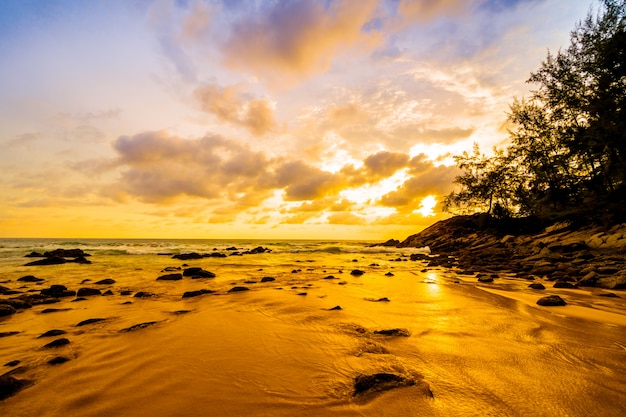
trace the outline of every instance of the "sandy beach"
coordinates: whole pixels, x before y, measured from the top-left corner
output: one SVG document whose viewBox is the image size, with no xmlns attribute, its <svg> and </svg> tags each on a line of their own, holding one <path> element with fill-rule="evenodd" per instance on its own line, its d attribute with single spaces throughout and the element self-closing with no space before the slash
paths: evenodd
<svg viewBox="0 0 626 417">
<path fill-rule="evenodd" d="M 58 303 L 32 306 L 0 320 L 0 361 L 3 365 L 18 360 L 18 364 L 4 367 L 3 373 L 30 384 L 0 403 L 4 416 L 242 416 L 336 415 L 341 416 L 471 415 L 620 416 L 626 411 L 626 331 L 624 297 L 599 297 L 599 289 L 572 290 L 562 289 L 531 290 L 522 279 L 501 277 L 492 284 L 477 283 L 476 279 L 445 268 L 429 268 L 422 262 L 398 261 L 409 249 L 363 249 L 362 253 L 349 252 L 339 243 L 315 252 L 279 251 L 245 257 L 183 261 L 153 254 L 119 256 L 96 251 L 89 266 L 75 264 L 34 267 L 3 265 L 3 286 L 25 292 L 63 283 L 69 288 L 94 287 L 113 292 L 109 296 L 63 297 Z M 156 280 L 168 266 L 174 268 L 186 264 L 215 272 L 213 279 Z M 399 379 L 356 392 L 357 377 L 385 374 Z M 564 307 L 540 307 L 535 301 L 545 294 L 560 294 L 569 304 Z M 27 272 L 46 278 L 44 283 L 25 284 L 16 280 Z M 65 337 L 70 343 L 54 348 L 43 348 L 48 343 Z M 182 299 L 183 293 L 203 289 L 214 292 Z M 38 337 L 54 328 L 66 332 L 57 337 Z M 110 276 L 116 283 L 97 286 L 94 282 Z M 132 296 L 142 290 L 156 296 L 142 299 Z M 68 359 L 65 363 L 49 364 L 56 357 Z M 247 287 L 247 291 L 229 292 L 233 287 Z M 350 274 L 358 268 L 363 275 Z"/>
</svg>

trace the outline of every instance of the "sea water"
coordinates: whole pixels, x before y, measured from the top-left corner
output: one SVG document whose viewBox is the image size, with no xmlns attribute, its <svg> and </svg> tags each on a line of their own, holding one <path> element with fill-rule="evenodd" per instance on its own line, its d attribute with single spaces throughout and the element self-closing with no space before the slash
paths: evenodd
<svg viewBox="0 0 626 417">
<path fill-rule="evenodd" d="M 60 283 L 73 290 L 86 287 L 112 291 L 112 295 L 87 297 L 79 302 L 72 296 L 52 305 L 40 305 L 0 319 L 0 333 L 19 332 L 0 339 L 0 366 L 19 359 L 20 364 L 1 371 L 33 384 L 0 403 L 0 415 L 15 416 L 502 416 L 626 416 L 626 332 L 624 296 L 600 297 L 601 290 L 550 289 L 541 294 L 527 288 L 528 281 L 503 275 L 492 284 L 482 284 L 459 271 L 428 266 L 428 261 L 409 261 L 411 253 L 428 253 L 427 248 L 371 247 L 371 242 L 327 241 L 188 240 L 0 239 L 0 286 L 28 293 Z M 90 255 L 91 264 L 23 266 L 34 258 L 23 257 L 32 251 L 42 252 L 59 248 L 81 248 Z M 355 396 L 354 381 L 357 376 L 388 372 L 416 382 L 412 385 Z M 157 281 L 172 268 L 200 267 L 216 274 L 215 278 Z M 58 349 L 41 349 L 50 340 L 37 337 L 50 329 L 63 329 L 71 343 Z M 533 302 L 546 293 L 560 295 L 569 302 L 566 307 L 539 307 Z M 182 261 L 171 256 L 191 252 L 210 254 L 218 251 L 228 256 Z M 24 283 L 16 280 L 28 274 L 43 278 L 43 283 Z M 185 292 L 204 289 L 214 293 L 182 299 Z M 257 254 L 233 255 L 259 246 L 270 250 Z M 53 366 L 47 362 L 58 355 L 70 360 Z M 86 326 L 75 326 L 90 317 L 105 319 Z M 121 331 L 139 323 L 155 323 L 131 332 Z M 138 291 L 152 292 L 155 297 L 133 298 Z M 401 329 L 400 335 L 386 336 L 379 331 Z M 94 284 L 107 277 L 116 282 L 107 286 Z M 249 291 L 229 292 L 234 286 L 245 286 Z M 41 313 L 51 307 L 59 309 L 51 313 Z"/>
</svg>

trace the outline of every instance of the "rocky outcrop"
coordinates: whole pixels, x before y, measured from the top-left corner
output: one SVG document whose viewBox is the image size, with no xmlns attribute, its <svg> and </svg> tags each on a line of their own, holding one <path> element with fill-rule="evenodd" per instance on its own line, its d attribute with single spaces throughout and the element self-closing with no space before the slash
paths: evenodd
<svg viewBox="0 0 626 417">
<path fill-rule="evenodd" d="M 536 219 L 524 219 L 512 220 L 505 224 L 482 214 L 469 216 L 459 216 L 441 221 L 401 242 L 397 247 L 429 247 L 431 256 L 416 254 L 410 260 L 428 261 L 430 266 L 458 267 L 468 273 L 505 271 L 514 272 L 525 278 L 541 277 L 559 282 L 557 286 L 593 286 L 611 289 L 626 289 L 626 270 L 623 266 L 626 253 L 626 223 L 607 226 L 588 224 L 578 225 L 568 221 L 547 225 Z"/>
<path fill-rule="evenodd" d="M 86 253 L 81 249 L 76 249 L 58 249 L 46 252 L 42 254 L 37 252 L 32 252 L 24 257 L 35 258 L 44 258 L 39 260 L 30 262 L 24 265 L 27 266 L 56 265 L 63 264 L 69 262 L 84 264 L 91 264 L 91 262 L 85 258 L 92 255 Z M 66 258 L 74 258 L 69 260 Z"/>
</svg>

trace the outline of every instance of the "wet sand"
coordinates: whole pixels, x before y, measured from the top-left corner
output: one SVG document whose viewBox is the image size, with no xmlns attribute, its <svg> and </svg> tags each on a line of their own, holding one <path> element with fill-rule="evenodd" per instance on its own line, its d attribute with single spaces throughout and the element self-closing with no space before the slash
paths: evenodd
<svg viewBox="0 0 626 417">
<path fill-rule="evenodd" d="M 218 280 L 166 282 L 147 281 L 140 285 L 159 294 L 156 298 L 140 299 L 120 295 L 91 297 L 75 303 L 68 298 L 54 305 L 41 305 L 0 320 L 0 331 L 20 331 L 16 335 L 0 338 L 0 363 L 22 360 L 13 376 L 33 380 L 35 384 L 0 402 L 1 414 L 13 416 L 295 416 L 408 416 L 486 416 L 626 416 L 626 329 L 624 325 L 625 297 L 604 298 L 583 290 L 548 289 L 542 292 L 526 289 L 528 282 L 502 278 L 490 286 L 441 268 L 421 272 L 420 263 L 403 263 L 393 268 L 362 265 L 365 275 L 351 276 L 348 269 L 329 280 L 331 264 L 322 271 L 318 263 L 294 275 L 285 265 L 274 265 L 260 273 L 258 264 L 222 270 Z M 415 381 L 414 385 L 354 396 L 354 378 L 361 374 L 390 373 Z M 66 330 L 70 344 L 52 350 L 41 347 L 52 339 L 37 339 L 38 335 L 55 328 Z M 544 293 L 561 294 L 569 303 L 564 307 L 541 307 L 534 304 Z M 181 300 L 184 291 L 210 287 L 215 293 Z M 395 329 L 406 329 L 407 335 L 387 336 L 376 332 Z M 47 361 L 61 354 L 71 360 L 59 365 L 49 365 Z M 143 322 L 157 323 L 129 332 L 119 331 Z M 250 291 L 228 293 L 232 285 L 246 285 Z M 106 319 L 79 327 L 75 324 L 90 318 Z M 276 276 L 276 281 L 260 283 L 261 276 Z M 70 309 L 42 315 L 44 308 Z M 154 262 L 170 262 L 152 257 L 143 268 Z"/>
</svg>

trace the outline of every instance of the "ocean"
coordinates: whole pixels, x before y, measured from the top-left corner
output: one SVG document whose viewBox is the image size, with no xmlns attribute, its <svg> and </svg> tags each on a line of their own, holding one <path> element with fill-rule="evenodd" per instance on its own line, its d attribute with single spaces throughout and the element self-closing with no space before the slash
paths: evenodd
<svg viewBox="0 0 626 417">
<path fill-rule="evenodd" d="M 601 297 L 598 289 L 546 289 L 545 294 L 559 294 L 569 302 L 565 307 L 540 307 L 534 303 L 541 294 L 528 288 L 528 280 L 502 274 L 491 284 L 478 283 L 476 278 L 453 269 L 430 266 L 428 259 L 410 261 L 411 254 L 429 254 L 428 248 L 403 248 L 371 246 L 373 242 L 343 241 L 92 239 L 0 239 L 0 286 L 17 293 L 0 296 L 0 300 L 38 292 L 56 284 L 75 290 L 91 287 L 109 295 L 68 296 L 53 304 L 37 305 L 0 318 L 0 372 L 30 383 L 22 390 L 0 402 L 0 416 L 401 416 L 626 416 L 626 296 Z M 59 265 L 26 266 L 28 253 L 58 249 L 84 249 L 91 264 L 67 263 Z M 212 272 L 216 277 L 160 280 L 163 275 L 182 273 L 192 267 Z M 191 253 L 224 255 L 182 260 L 173 256 Z M 364 390 L 359 388 L 364 376 L 382 382 Z M 53 348 L 43 347 L 55 339 L 66 338 L 69 343 Z M 52 329 L 65 332 L 56 338 L 39 337 Z M 28 274 L 41 279 L 41 283 L 17 281 Z M 150 293 L 150 297 L 136 297 L 138 292 Z M 66 359 L 63 363 L 49 362 L 59 357 Z"/>
</svg>

